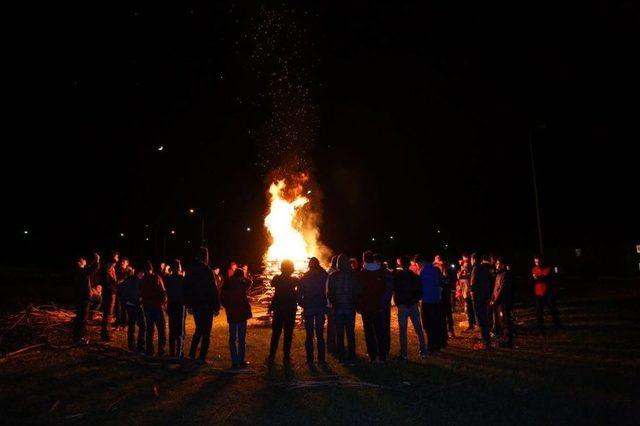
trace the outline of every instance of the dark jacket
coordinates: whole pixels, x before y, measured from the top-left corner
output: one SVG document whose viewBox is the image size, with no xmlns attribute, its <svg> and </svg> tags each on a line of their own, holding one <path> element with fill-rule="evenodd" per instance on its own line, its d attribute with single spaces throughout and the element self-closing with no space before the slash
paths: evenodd
<svg viewBox="0 0 640 426">
<path fill-rule="evenodd" d="M 166 305 L 167 299 L 167 293 L 162 278 L 154 273 L 146 273 L 140 284 L 140 298 L 143 305 L 158 308 L 162 308 Z"/>
<path fill-rule="evenodd" d="M 187 273 L 184 284 L 184 295 L 186 307 L 194 308 L 200 308 L 209 307 L 215 313 L 219 312 L 220 308 L 219 296 L 215 281 L 214 274 L 211 268 L 202 262 L 199 261 L 194 263 Z"/>
<path fill-rule="evenodd" d="M 233 277 L 228 279 L 222 284 L 220 294 L 221 303 L 225 310 L 228 323 L 237 323 L 245 321 L 252 317 L 251 307 L 247 295 L 247 291 L 249 288 L 250 284 L 248 280 L 244 278 L 238 279 Z"/>
<path fill-rule="evenodd" d="M 497 305 L 501 305 L 507 307 L 512 307 L 513 300 L 512 299 L 512 276 L 510 271 L 505 269 L 497 271 L 495 283 L 493 292 L 492 299 L 493 304 Z"/>
<path fill-rule="evenodd" d="M 474 298 L 490 300 L 492 288 L 489 272 L 488 263 L 481 263 L 473 265 L 470 282 L 470 288 Z"/>
<path fill-rule="evenodd" d="M 397 269 L 393 272 L 394 284 L 393 292 L 394 294 L 394 301 L 397 306 L 404 305 L 402 306 L 410 307 L 417 303 L 422 297 L 422 289 L 419 277 L 413 272 L 407 269 Z"/>
<path fill-rule="evenodd" d="M 185 278 L 180 275 L 172 273 L 164 278 L 165 287 L 167 292 L 168 304 L 174 306 L 184 306 L 184 284 Z"/>
<path fill-rule="evenodd" d="M 327 305 L 327 298 L 326 294 L 327 290 L 327 284 L 328 274 L 324 269 L 320 268 L 318 269 L 310 270 L 301 278 L 298 290 L 298 304 L 305 309 L 324 309 Z"/>
<path fill-rule="evenodd" d="M 299 279 L 291 276 L 287 277 L 283 275 L 277 275 L 272 280 L 271 285 L 275 290 L 275 292 L 271 302 L 270 309 L 275 312 L 284 313 L 295 313 L 297 309 L 297 289 L 299 285 Z"/>
<path fill-rule="evenodd" d="M 116 292 L 118 285 L 118 281 L 116 273 L 116 264 L 112 261 L 111 261 L 104 265 L 100 275 L 100 283 L 102 286 L 103 291 L 109 291 Z"/>
<path fill-rule="evenodd" d="M 425 263 L 420 272 L 420 277 L 422 289 L 422 302 L 428 304 L 436 304 L 441 302 L 442 298 L 441 275 L 440 271 L 431 264 L 429 263 Z"/>
<path fill-rule="evenodd" d="M 369 270 L 363 269 L 357 273 L 358 280 L 361 286 L 361 292 L 358 301 L 358 310 L 363 313 L 374 312 L 378 312 L 386 307 L 387 283 L 386 269 L 381 268 L 377 270 Z"/>
<path fill-rule="evenodd" d="M 99 262 L 94 261 L 89 265 L 87 265 L 83 268 L 76 266 L 73 272 L 73 279 L 74 295 L 77 302 L 84 302 L 89 301 L 91 297 L 92 281 L 92 277 L 99 268 Z"/>
<path fill-rule="evenodd" d="M 132 275 L 125 278 L 123 282 L 119 285 L 118 289 L 118 293 L 120 300 L 129 306 L 140 306 L 140 289 L 141 281 L 136 276 Z"/>
<path fill-rule="evenodd" d="M 349 259 L 343 254 L 339 254 L 337 261 L 337 270 L 330 275 L 328 279 L 328 298 L 333 308 L 338 311 L 345 310 L 351 310 L 355 309 L 356 302 L 360 293 L 360 286 L 355 272 L 352 271 L 349 264 Z"/>
</svg>

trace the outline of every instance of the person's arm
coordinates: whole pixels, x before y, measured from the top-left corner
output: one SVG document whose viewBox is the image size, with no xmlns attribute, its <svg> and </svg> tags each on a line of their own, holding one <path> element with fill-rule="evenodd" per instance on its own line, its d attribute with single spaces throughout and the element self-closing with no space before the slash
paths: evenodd
<svg viewBox="0 0 640 426">
<path fill-rule="evenodd" d="M 162 279 L 160 276 L 157 276 L 158 280 L 158 288 L 160 297 L 162 301 L 162 305 L 165 307 L 168 301 L 167 292 Z"/>
</svg>

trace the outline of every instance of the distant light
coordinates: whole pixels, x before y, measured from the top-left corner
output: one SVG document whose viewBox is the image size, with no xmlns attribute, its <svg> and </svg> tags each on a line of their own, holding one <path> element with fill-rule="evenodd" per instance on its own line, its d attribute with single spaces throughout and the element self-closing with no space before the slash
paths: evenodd
<svg viewBox="0 0 640 426">
<path fill-rule="evenodd" d="M 23 231 L 24 235 L 28 235 L 29 233 L 29 231 L 27 230 L 25 230 Z"/>
<path fill-rule="evenodd" d="M 251 227 L 247 227 L 246 230 L 248 232 L 252 231 L 251 230 Z"/>
<path fill-rule="evenodd" d="M 124 233 L 120 233 L 120 237 L 124 237 L 126 235 Z"/>
<path fill-rule="evenodd" d="M 149 241 L 149 237 L 147 237 L 146 236 L 145 241 Z"/>
<path fill-rule="evenodd" d="M 164 146 L 162 145 L 161 145 L 156 149 L 160 152 L 164 150 Z"/>
<path fill-rule="evenodd" d="M 175 230 L 171 230 L 170 233 L 173 235 L 175 235 Z"/>
<path fill-rule="evenodd" d="M 392 235 L 388 238 L 392 240 L 394 239 L 394 236 Z"/>
<path fill-rule="evenodd" d="M 147 224 L 144 225 L 146 229 L 147 228 L 150 226 Z"/>
<path fill-rule="evenodd" d="M 195 213 L 195 211 L 192 207 L 190 210 L 189 208 L 189 213 L 191 214 Z"/>
<path fill-rule="evenodd" d="M 456 265 L 453 263 L 449 266 L 453 269 L 455 269 Z"/>
<path fill-rule="evenodd" d="M 440 234 L 441 233 L 440 229 L 437 229 L 437 233 Z"/>
<path fill-rule="evenodd" d="M 444 247 L 447 248 L 448 248 L 448 244 L 444 244 Z"/>
<path fill-rule="evenodd" d="M 312 193 L 311 192 L 313 191 L 309 190 L 307 192 L 308 195 Z"/>
<path fill-rule="evenodd" d="M 375 237 L 373 237 L 372 236 L 371 241 L 375 241 Z"/>
</svg>

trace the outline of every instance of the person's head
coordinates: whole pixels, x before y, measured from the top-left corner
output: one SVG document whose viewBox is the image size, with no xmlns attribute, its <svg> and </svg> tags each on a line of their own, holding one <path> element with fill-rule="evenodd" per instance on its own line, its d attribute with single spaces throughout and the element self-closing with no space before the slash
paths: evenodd
<svg viewBox="0 0 640 426">
<path fill-rule="evenodd" d="M 170 262 L 170 269 L 172 274 L 178 274 L 178 275 L 182 273 L 182 267 L 181 262 L 179 259 L 175 259 Z"/>
<path fill-rule="evenodd" d="M 136 277 L 139 279 L 143 279 L 145 275 L 145 273 L 144 268 L 140 267 L 142 268 L 138 268 L 136 272 Z"/>
<path fill-rule="evenodd" d="M 83 257 L 78 257 L 76 261 L 77 266 L 82 269 L 83 268 L 85 268 L 87 263 L 86 259 Z"/>
<path fill-rule="evenodd" d="M 402 268 L 403 269 L 408 269 L 410 266 L 410 260 L 409 256 L 402 256 L 398 258 L 397 261 L 398 266 Z"/>
<path fill-rule="evenodd" d="M 495 259 L 495 264 L 496 270 L 502 270 L 505 265 L 504 262 L 503 258 L 499 257 Z"/>
<path fill-rule="evenodd" d="M 143 268 L 142 268 L 145 274 L 153 274 L 154 269 L 153 267 L 153 263 L 150 261 L 148 261 L 143 264 Z"/>
<path fill-rule="evenodd" d="M 493 265 L 495 265 L 497 261 L 497 257 L 495 255 L 491 254 L 488 257 L 488 262 Z"/>
<path fill-rule="evenodd" d="M 537 267 L 541 267 L 545 264 L 544 263 L 542 256 L 538 255 L 537 255 L 533 257 L 534 263 L 534 265 Z"/>
<path fill-rule="evenodd" d="M 374 256 L 372 252 L 368 250 L 362 254 L 362 259 L 364 264 L 373 263 L 374 261 Z"/>
<path fill-rule="evenodd" d="M 248 264 L 244 264 L 242 267 L 242 269 L 246 274 L 249 270 L 249 268 Z"/>
<path fill-rule="evenodd" d="M 321 268 L 319 260 L 315 257 L 311 257 L 309 260 L 308 264 L 309 270 L 318 270 Z"/>
<path fill-rule="evenodd" d="M 470 260 L 470 255 L 466 253 L 463 253 L 462 256 L 462 264 L 468 264 Z"/>
<path fill-rule="evenodd" d="M 129 258 L 124 257 L 120 259 L 120 265 L 123 270 L 127 270 L 128 266 L 129 268 L 130 263 L 128 259 Z"/>
<path fill-rule="evenodd" d="M 214 274 L 219 275 L 220 273 L 220 267 L 215 266 L 217 267 L 213 268 L 213 270 Z"/>
<path fill-rule="evenodd" d="M 359 263 L 357 259 L 355 258 L 350 258 L 349 260 L 349 264 L 352 271 L 357 271 L 359 268 Z"/>
<path fill-rule="evenodd" d="M 351 269 L 350 261 L 348 257 L 344 254 L 340 254 L 336 256 L 336 270 L 339 271 L 350 271 Z"/>
<path fill-rule="evenodd" d="M 161 273 L 162 272 L 165 270 L 166 266 L 167 266 L 165 262 L 160 262 L 159 265 L 158 269 Z"/>
<path fill-rule="evenodd" d="M 425 264 L 425 257 L 421 254 L 416 254 L 413 259 L 416 264 L 421 267 Z"/>
<path fill-rule="evenodd" d="M 114 263 L 117 263 L 119 260 L 119 256 L 120 258 L 119 252 L 115 251 L 114 250 L 111 254 L 111 258 Z"/>
<path fill-rule="evenodd" d="M 434 264 L 439 265 L 443 264 L 445 262 L 440 254 L 436 254 L 434 258 Z"/>
<path fill-rule="evenodd" d="M 283 260 L 281 264 L 281 268 L 280 268 L 283 275 L 288 276 L 292 275 L 295 270 L 294 264 L 291 260 L 285 259 L 287 260 Z"/>
<path fill-rule="evenodd" d="M 239 280 L 245 278 L 245 275 L 243 270 L 239 268 L 236 268 L 232 275 L 232 278 Z"/>
<path fill-rule="evenodd" d="M 129 266 L 125 269 L 125 275 L 126 277 L 130 277 L 135 275 L 135 271 L 133 267 Z"/>
<path fill-rule="evenodd" d="M 471 253 L 470 259 L 471 265 L 475 265 L 479 260 L 479 255 L 477 253 L 473 253 L 472 255 Z"/>
<path fill-rule="evenodd" d="M 196 260 L 205 264 L 209 264 L 209 252 L 207 248 L 207 247 L 202 246 L 201 248 L 200 246 L 196 254 Z"/>
<path fill-rule="evenodd" d="M 481 258 L 481 262 L 484 263 L 490 263 L 490 256 L 488 255 L 482 255 Z"/>
<path fill-rule="evenodd" d="M 232 272 L 236 270 L 237 268 L 238 270 L 238 266 L 237 262 L 233 261 L 235 262 L 231 262 L 229 268 Z"/>
</svg>

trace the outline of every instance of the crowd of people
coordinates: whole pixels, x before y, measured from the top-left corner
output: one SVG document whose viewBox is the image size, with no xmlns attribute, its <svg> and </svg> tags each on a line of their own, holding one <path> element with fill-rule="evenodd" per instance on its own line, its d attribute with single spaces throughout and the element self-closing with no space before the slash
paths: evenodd
<svg viewBox="0 0 640 426">
<path fill-rule="evenodd" d="M 307 364 L 326 364 L 327 353 L 332 354 L 341 364 L 354 365 L 356 358 L 356 314 L 361 315 L 368 358 L 371 363 L 384 363 L 390 356 L 392 306 L 396 306 L 400 349 L 397 360 L 408 360 L 408 324 L 410 320 L 417 339 L 419 356 L 425 357 L 438 355 L 456 335 L 452 311 L 457 302 L 462 304 L 470 332 L 479 329 L 479 341 L 473 349 L 485 351 L 490 350 L 495 339 L 501 347 L 513 348 L 514 324 L 512 315 L 513 301 L 513 281 L 510 264 L 501 258 L 476 254 L 463 255 L 457 268 L 450 268 L 440 254 L 429 260 L 424 255 L 400 256 L 392 269 L 378 254 L 366 250 L 359 261 L 341 254 L 332 257 L 329 268 L 325 270 L 317 258 L 310 258 L 307 272 L 295 271 L 293 261 L 282 261 L 280 273 L 270 281 L 274 292 L 268 311 L 272 316 L 272 332 L 267 362 L 274 362 L 283 333 L 283 363 L 289 363 L 298 307 L 302 308 Z M 224 278 L 218 269 L 209 267 L 209 251 L 203 247 L 198 250 L 195 260 L 185 271 L 179 259 L 155 268 L 151 262 L 145 262 L 135 269 L 115 251 L 105 263 L 96 253 L 89 263 L 84 257 L 77 260 L 74 278 L 77 315 L 73 327 L 73 340 L 78 343 L 87 343 L 86 326 L 89 316 L 99 303 L 102 312 L 101 339 L 109 342 L 112 328 L 127 328 L 128 350 L 149 356 L 184 357 L 185 323 L 188 311 L 193 317 L 195 326 L 188 357 L 206 364 L 214 317 L 224 308 L 229 329 L 229 347 L 233 368 L 247 368 L 246 349 L 247 322 L 253 315 L 248 295 L 253 282 L 248 269 L 232 262 Z M 540 256 L 536 256 L 531 273 L 538 325 L 544 327 L 543 308 L 548 307 L 556 327 L 561 325 L 555 301 L 551 267 L 547 267 Z M 169 354 L 165 352 L 167 344 L 167 318 L 168 326 Z"/>
</svg>

